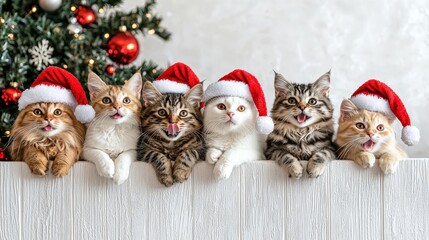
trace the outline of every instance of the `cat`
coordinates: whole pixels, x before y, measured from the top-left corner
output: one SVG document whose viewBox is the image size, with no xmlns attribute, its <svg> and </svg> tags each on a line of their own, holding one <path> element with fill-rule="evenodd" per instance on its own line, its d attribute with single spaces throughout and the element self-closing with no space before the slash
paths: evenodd
<svg viewBox="0 0 429 240">
<path fill-rule="evenodd" d="M 394 130 L 392 125 L 393 121 L 388 118 L 382 113 L 359 109 L 349 99 L 344 99 L 341 104 L 341 111 L 337 136 L 336 143 L 339 147 L 338 149 L 339 153 L 338 155 L 339 159 L 346 159 L 354 161 L 364 168 L 372 167 L 377 159 L 379 159 L 379 166 L 385 174 L 389 174 L 395 172 L 398 166 L 400 159 L 408 157 L 407 155 L 399 146 L 396 142 Z"/>
<path fill-rule="evenodd" d="M 202 134 L 202 116 L 200 110 L 200 103 L 202 98 L 203 90 L 202 84 L 198 84 L 189 90 L 185 94 L 171 93 L 161 94 L 153 83 L 147 81 L 144 83 L 142 94 L 144 109 L 141 114 L 142 122 L 141 130 L 142 134 L 139 141 L 139 155 L 138 159 L 152 164 L 156 172 L 159 181 L 166 186 L 171 186 L 175 182 L 181 183 L 188 179 L 195 164 L 204 154 L 204 140 Z"/>
<path fill-rule="evenodd" d="M 13 160 L 18 161 L 25 161 L 28 165 L 32 173 L 36 175 L 46 175 L 49 167 L 49 160 L 54 160 L 50 170 L 54 176 L 61 177 L 66 176 L 69 172 L 72 166 L 79 158 L 83 145 L 85 133 L 85 128 L 83 124 L 78 121 L 70 107 L 62 103 L 34 103 L 28 105 L 19 113 L 11 131 L 11 136 L 12 142 L 9 147 L 9 151 Z"/>
<path fill-rule="evenodd" d="M 142 79 L 140 72 L 139 70 L 122 86 L 107 85 L 96 73 L 90 72 L 88 76 L 88 87 L 90 95 L 91 103 L 96 113 L 95 117 L 88 126 L 82 156 L 86 160 L 93 162 L 100 176 L 113 179 L 116 184 L 121 184 L 128 179 L 130 165 L 136 160 L 137 154 L 137 143 L 139 136 L 139 131 L 141 106 L 140 95 L 141 97 Z"/>
<path fill-rule="evenodd" d="M 275 101 L 271 113 L 275 124 L 274 131 L 267 138 L 267 149 L 265 152 L 267 159 L 275 160 L 280 166 L 285 167 L 288 172 L 290 177 L 299 178 L 302 176 L 303 168 L 299 160 L 308 160 L 307 169 L 308 176 L 313 178 L 322 175 L 326 168 L 328 161 L 335 158 L 335 146 L 332 141 L 334 133 L 333 106 L 329 98 L 330 82 L 330 72 L 327 72 L 314 82 L 309 84 L 305 84 L 289 83 L 280 73 L 275 73 Z"/>
<path fill-rule="evenodd" d="M 256 127 L 256 121 L 258 113 L 254 104 L 243 98 L 239 97 L 227 97 L 216 97 L 206 103 L 204 110 L 204 130 L 207 150 L 206 157 L 206 161 L 211 164 L 216 164 L 213 171 L 215 178 L 220 180 L 229 178 L 232 172 L 234 167 L 239 165 L 244 162 L 257 160 L 265 158 L 263 152 L 264 140 L 264 135 L 258 133 Z"/>
</svg>

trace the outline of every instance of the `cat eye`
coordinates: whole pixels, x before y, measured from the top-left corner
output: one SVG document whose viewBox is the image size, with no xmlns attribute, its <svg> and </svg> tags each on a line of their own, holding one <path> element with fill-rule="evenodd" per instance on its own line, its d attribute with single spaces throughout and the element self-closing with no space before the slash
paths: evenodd
<svg viewBox="0 0 429 240">
<path fill-rule="evenodd" d="M 131 103 L 131 102 L 130 98 L 126 97 L 123 99 L 123 103 L 127 104 Z"/>
<path fill-rule="evenodd" d="M 317 104 L 317 100 L 314 98 L 310 98 L 308 102 L 310 105 L 313 105 Z"/>
<path fill-rule="evenodd" d="M 365 125 L 363 123 L 359 122 L 360 123 L 356 123 L 356 127 L 359 129 L 365 129 Z"/>
<path fill-rule="evenodd" d="M 33 113 L 36 115 L 42 115 L 42 111 L 40 109 L 36 109 L 32 111 L 34 112 Z"/>
<path fill-rule="evenodd" d="M 242 106 L 240 106 L 236 109 L 240 112 L 244 112 L 246 108 L 245 107 L 241 105 Z"/>
<path fill-rule="evenodd" d="M 182 112 L 181 110 L 179 114 L 180 116 L 181 117 L 185 117 L 189 114 L 188 113 L 186 110 L 182 110 Z"/>
<path fill-rule="evenodd" d="M 166 110 L 162 109 L 158 110 L 158 115 L 163 117 L 167 115 L 167 114 Z"/>
<path fill-rule="evenodd" d="M 226 106 L 223 104 L 221 103 L 217 105 L 217 108 L 221 110 L 226 110 Z"/>
<path fill-rule="evenodd" d="M 54 115 L 58 116 L 62 114 L 62 110 L 58 109 L 57 109 L 55 110 L 54 111 Z"/>
<path fill-rule="evenodd" d="M 102 99 L 102 103 L 104 104 L 108 104 L 112 103 L 112 101 L 109 97 L 105 97 Z"/>
<path fill-rule="evenodd" d="M 381 124 L 377 126 L 377 130 L 379 131 L 383 131 L 384 130 L 384 126 Z"/>
<path fill-rule="evenodd" d="M 296 104 L 297 102 L 298 101 L 294 98 L 292 97 L 288 99 L 288 103 L 291 104 Z"/>
</svg>

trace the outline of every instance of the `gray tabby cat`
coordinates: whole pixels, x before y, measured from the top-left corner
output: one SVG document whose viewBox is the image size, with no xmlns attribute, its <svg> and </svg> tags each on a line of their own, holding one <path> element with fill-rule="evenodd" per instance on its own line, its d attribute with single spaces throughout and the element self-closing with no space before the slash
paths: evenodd
<svg viewBox="0 0 429 240">
<path fill-rule="evenodd" d="M 333 111 L 333 107 L 329 98 L 330 80 L 330 72 L 327 72 L 312 84 L 300 84 L 288 82 L 281 74 L 275 73 L 275 91 L 276 95 L 274 105 L 271 112 L 272 118 L 275 124 L 274 131 L 267 137 L 267 149 L 265 153 L 267 158 L 277 161 L 280 166 L 285 167 L 288 172 L 290 177 L 301 178 L 303 170 L 300 160 L 308 160 L 307 171 L 310 177 L 317 177 L 324 173 L 328 161 L 335 158 L 335 148 L 332 140 L 334 133 L 334 122 L 332 118 Z"/>
</svg>

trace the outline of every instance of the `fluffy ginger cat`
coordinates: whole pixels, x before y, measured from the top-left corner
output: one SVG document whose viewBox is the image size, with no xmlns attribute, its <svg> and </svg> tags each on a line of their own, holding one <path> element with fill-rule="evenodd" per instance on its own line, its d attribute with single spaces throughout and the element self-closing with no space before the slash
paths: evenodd
<svg viewBox="0 0 429 240">
<path fill-rule="evenodd" d="M 18 161 L 25 161 L 28 165 L 32 173 L 38 175 L 45 175 L 48 170 L 49 164 L 49 160 L 54 160 L 51 169 L 52 175 L 60 177 L 67 175 L 73 165 L 79 158 L 82 148 L 85 132 L 85 127 L 76 118 L 69 106 L 61 103 L 34 103 L 28 105 L 21 110 L 13 126 L 11 133 L 12 144 L 9 147 L 9 151 L 13 160 Z"/>
<path fill-rule="evenodd" d="M 345 99 L 341 105 L 341 115 L 339 121 L 339 125 L 336 143 L 339 147 L 338 159 L 346 159 L 354 161 L 364 168 L 372 167 L 378 158 L 380 168 L 385 174 L 389 174 L 395 172 L 398 166 L 400 159 L 407 157 L 406 153 L 400 148 L 395 139 L 395 134 L 392 125 L 393 121 L 388 118 L 382 113 L 369 111 L 362 109 L 358 109 L 352 101 Z"/>
<path fill-rule="evenodd" d="M 256 121 L 258 114 L 254 104 L 243 98 L 239 97 L 217 97 L 207 102 L 204 111 L 204 131 L 206 135 L 206 147 L 207 145 L 206 161 L 211 164 L 216 164 L 213 171 L 215 178 L 219 180 L 229 178 L 232 172 L 234 167 L 248 161 L 253 161 L 261 159 L 265 159 L 263 152 L 263 148 L 265 139 L 263 135 L 258 132 L 256 128 Z"/>
<path fill-rule="evenodd" d="M 136 161 L 137 153 L 137 143 L 140 132 L 139 131 L 140 120 L 139 116 L 141 109 L 140 99 L 142 84 L 142 78 L 139 70 L 122 86 L 115 86 L 105 84 L 102 79 L 93 72 L 90 72 L 88 78 L 88 87 L 92 105 L 95 109 L 96 115 L 93 121 L 89 124 L 86 135 L 82 157 L 86 160 L 90 161 L 94 163 L 99 174 L 107 178 L 112 178 L 116 184 L 121 184 L 129 177 L 129 169 L 132 162 Z"/>
</svg>

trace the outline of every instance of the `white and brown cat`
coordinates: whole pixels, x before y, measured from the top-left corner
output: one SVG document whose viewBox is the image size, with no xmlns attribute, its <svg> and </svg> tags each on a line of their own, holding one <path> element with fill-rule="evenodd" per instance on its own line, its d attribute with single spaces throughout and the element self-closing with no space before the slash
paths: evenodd
<svg viewBox="0 0 429 240">
<path fill-rule="evenodd" d="M 352 101 L 344 99 L 341 105 L 341 113 L 339 121 L 339 125 L 336 143 L 339 147 L 338 152 L 339 159 L 346 159 L 354 161 L 364 168 L 369 168 L 373 166 L 377 160 L 381 169 L 386 175 L 396 171 L 400 160 L 407 157 L 407 155 L 396 142 L 394 130 L 392 125 L 393 121 L 384 114 L 379 112 L 374 112 L 362 109 L 358 109 Z"/>
<path fill-rule="evenodd" d="M 88 88 L 90 93 L 91 103 L 96 113 L 94 120 L 88 125 L 82 156 L 83 159 L 90 161 L 94 163 L 99 174 L 107 178 L 112 178 L 116 184 L 121 184 L 129 177 L 129 169 L 132 162 L 136 161 L 137 153 L 137 143 L 140 133 L 139 129 L 141 105 L 140 99 L 142 86 L 142 78 L 139 70 L 122 86 L 107 85 L 100 77 L 93 72 L 90 72 L 88 78 Z"/>
</svg>

